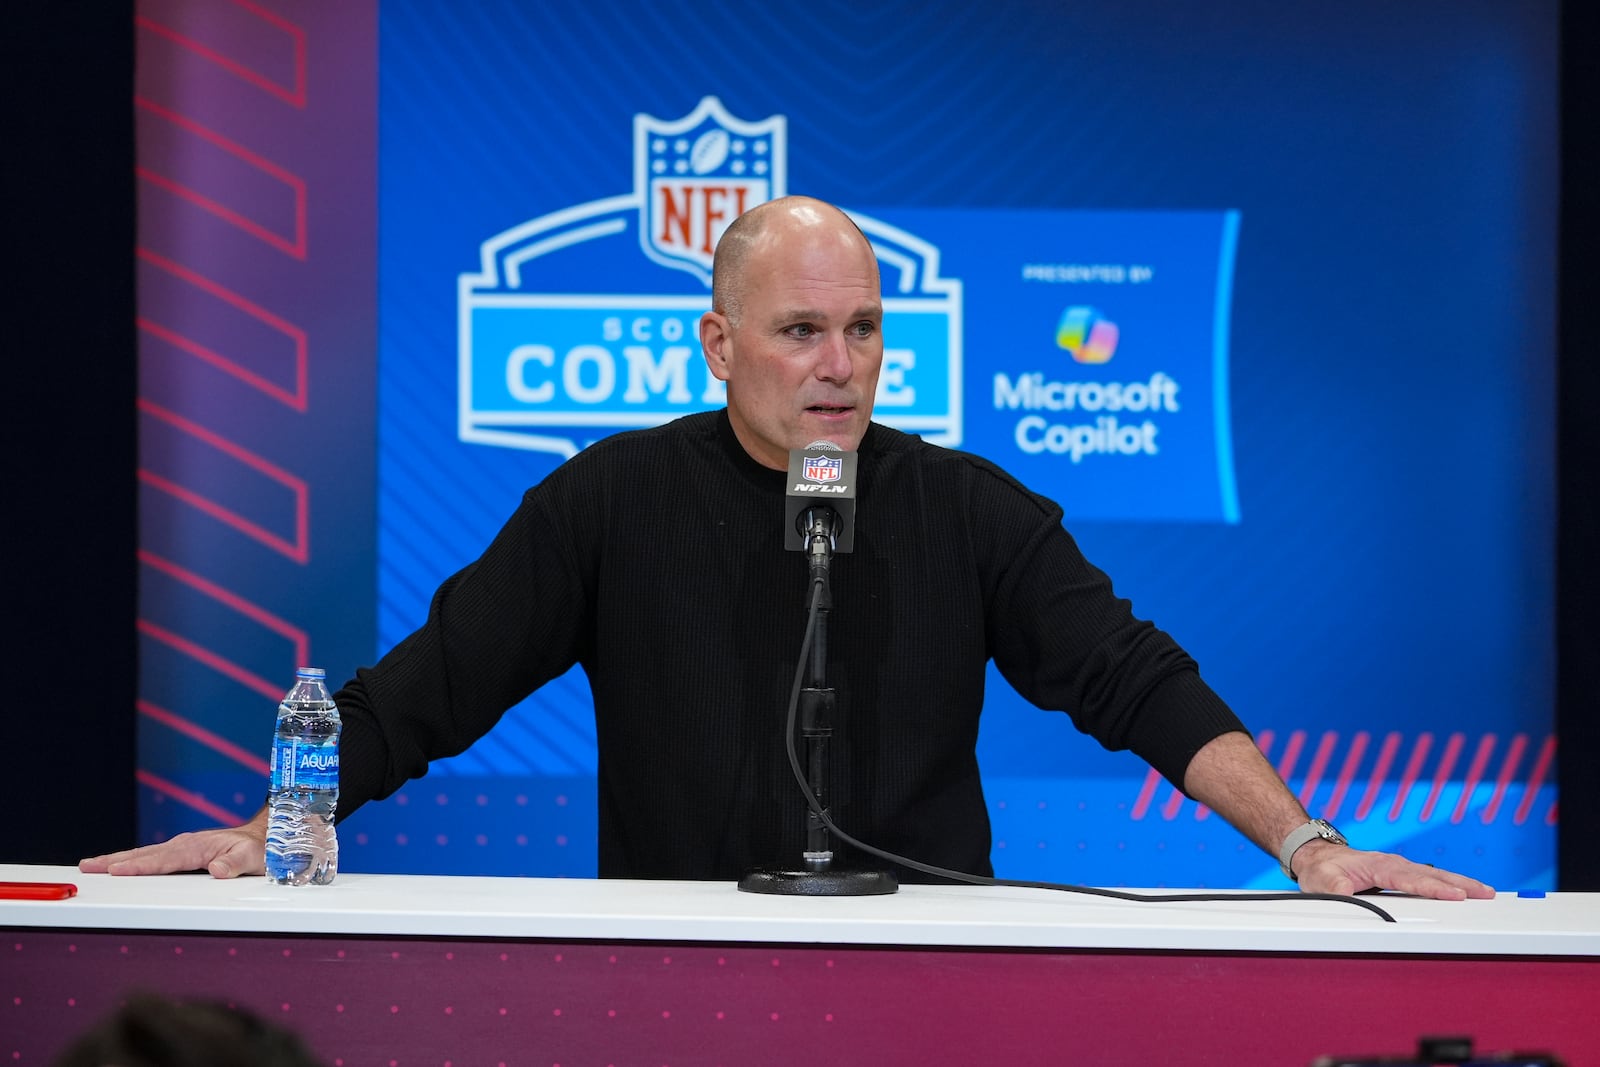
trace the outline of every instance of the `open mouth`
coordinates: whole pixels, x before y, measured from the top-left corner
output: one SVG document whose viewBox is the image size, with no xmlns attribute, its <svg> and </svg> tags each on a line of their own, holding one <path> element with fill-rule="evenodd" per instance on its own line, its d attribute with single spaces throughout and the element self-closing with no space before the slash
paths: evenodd
<svg viewBox="0 0 1600 1067">
<path fill-rule="evenodd" d="M 852 405 L 830 405 L 820 404 L 808 407 L 807 410 L 811 412 L 827 416 L 837 416 L 847 414 L 854 410 Z"/>
</svg>

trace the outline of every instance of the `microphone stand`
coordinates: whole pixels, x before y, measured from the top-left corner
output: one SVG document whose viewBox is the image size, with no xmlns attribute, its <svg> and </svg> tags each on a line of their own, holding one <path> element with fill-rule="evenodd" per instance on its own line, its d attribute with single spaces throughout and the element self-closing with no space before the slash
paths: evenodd
<svg viewBox="0 0 1600 1067">
<path fill-rule="evenodd" d="M 738 883 L 739 891 L 786 895 L 831 896 L 883 895 L 897 892 L 898 884 L 893 872 L 836 865 L 830 833 L 823 820 L 828 745 L 836 702 L 836 691 L 827 684 L 827 617 L 832 608 L 830 574 L 836 516 L 831 508 L 817 507 L 803 512 L 809 573 L 808 588 L 818 586 L 815 628 L 798 700 L 799 732 L 804 741 L 804 760 L 807 781 L 817 806 L 808 808 L 806 841 L 802 869 L 764 868 L 749 870 Z"/>
</svg>

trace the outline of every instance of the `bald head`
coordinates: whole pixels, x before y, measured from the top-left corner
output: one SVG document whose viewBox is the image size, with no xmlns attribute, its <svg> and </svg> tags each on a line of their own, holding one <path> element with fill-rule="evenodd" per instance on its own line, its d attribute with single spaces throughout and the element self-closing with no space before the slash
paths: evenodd
<svg viewBox="0 0 1600 1067">
<path fill-rule="evenodd" d="M 857 449 L 868 428 L 883 354 L 883 313 L 878 261 L 870 243 L 844 212 L 821 201 L 794 196 L 762 204 L 733 222 L 720 240 L 714 258 L 713 308 L 700 316 L 699 337 L 710 374 L 726 383 L 729 423 L 742 446 L 758 463 L 776 470 L 786 469 L 789 451 L 823 439 L 847 451 Z"/>
<path fill-rule="evenodd" d="M 734 220 L 719 239 L 713 259 L 712 307 L 737 328 L 741 319 L 749 283 L 749 265 L 752 253 L 772 239 L 807 230 L 839 229 L 843 235 L 857 239 L 871 252 L 870 242 L 847 214 L 827 202 L 804 196 L 788 196 L 760 204 Z M 876 273 L 876 256 L 869 257 Z"/>
</svg>

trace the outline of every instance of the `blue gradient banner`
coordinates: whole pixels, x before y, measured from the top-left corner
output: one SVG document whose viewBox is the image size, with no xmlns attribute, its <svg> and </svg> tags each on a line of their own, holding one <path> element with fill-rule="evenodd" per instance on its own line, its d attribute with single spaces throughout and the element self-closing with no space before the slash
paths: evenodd
<svg viewBox="0 0 1600 1067">
<path fill-rule="evenodd" d="M 1188 648 L 1312 811 L 1336 819 L 1353 839 L 1467 869 L 1505 887 L 1553 885 L 1550 423 L 1553 353 L 1554 15 L 1529 8 L 1372 5 L 1350 18 L 1157 4 L 1157 11 L 1007 5 L 1006 16 L 958 5 L 800 11 L 645 5 L 614 19 L 574 3 L 438 5 L 394 0 L 381 15 L 380 650 L 422 620 L 433 585 L 480 552 L 527 487 L 592 439 L 722 403 L 693 337 L 715 237 L 741 207 L 786 191 L 822 196 L 850 210 L 878 250 L 888 312 L 880 420 L 990 457 L 1064 507 L 1072 533 L 1127 597 Z M 1127 756 L 1104 753 L 1019 699 L 993 675 L 980 744 L 1002 873 L 1114 884 L 1281 885 L 1275 863 Z M 379 869 L 592 874 L 594 732 L 585 679 L 576 672 L 538 692 L 472 749 L 356 819 L 349 863 Z M 727 61 L 705 67 L 643 60 L 690 53 L 712 41 Z M 801 40 L 779 60 L 755 43 Z"/>
<path fill-rule="evenodd" d="M 1232 459 L 1228 351 L 1234 265 L 1240 221 L 1238 212 L 1097 212 L 880 209 L 869 212 L 939 248 L 941 269 L 961 281 L 965 323 L 961 446 L 995 460 L 1031 487 L 1061 502 L 1069 519 L 1238 521 L 1240 511 Z M 893 423 L 897 411 L 880 397 L 879 417 Z M 900 338 L 886 321 L 886 345 L 899 348 Z"/>
</svg>

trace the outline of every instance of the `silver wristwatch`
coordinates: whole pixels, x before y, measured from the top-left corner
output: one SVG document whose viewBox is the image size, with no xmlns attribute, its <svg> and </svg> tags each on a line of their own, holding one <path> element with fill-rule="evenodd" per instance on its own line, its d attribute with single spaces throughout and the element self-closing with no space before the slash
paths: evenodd
<svg viewBox="0 0 1600 1067">
<path fill-rule="evenodd" d="M 1327 819 L 1311 819 L 1287 835 L 1282 844 L 1278 857 L 1283 874 L 1293 881 L 1299 881 L 1291 867 L 1291 861 L 1296 851 L 1311 840 L 1319 838 L 1341 845 L 1348 845 L 1348 840 Z"/>
</svg>

